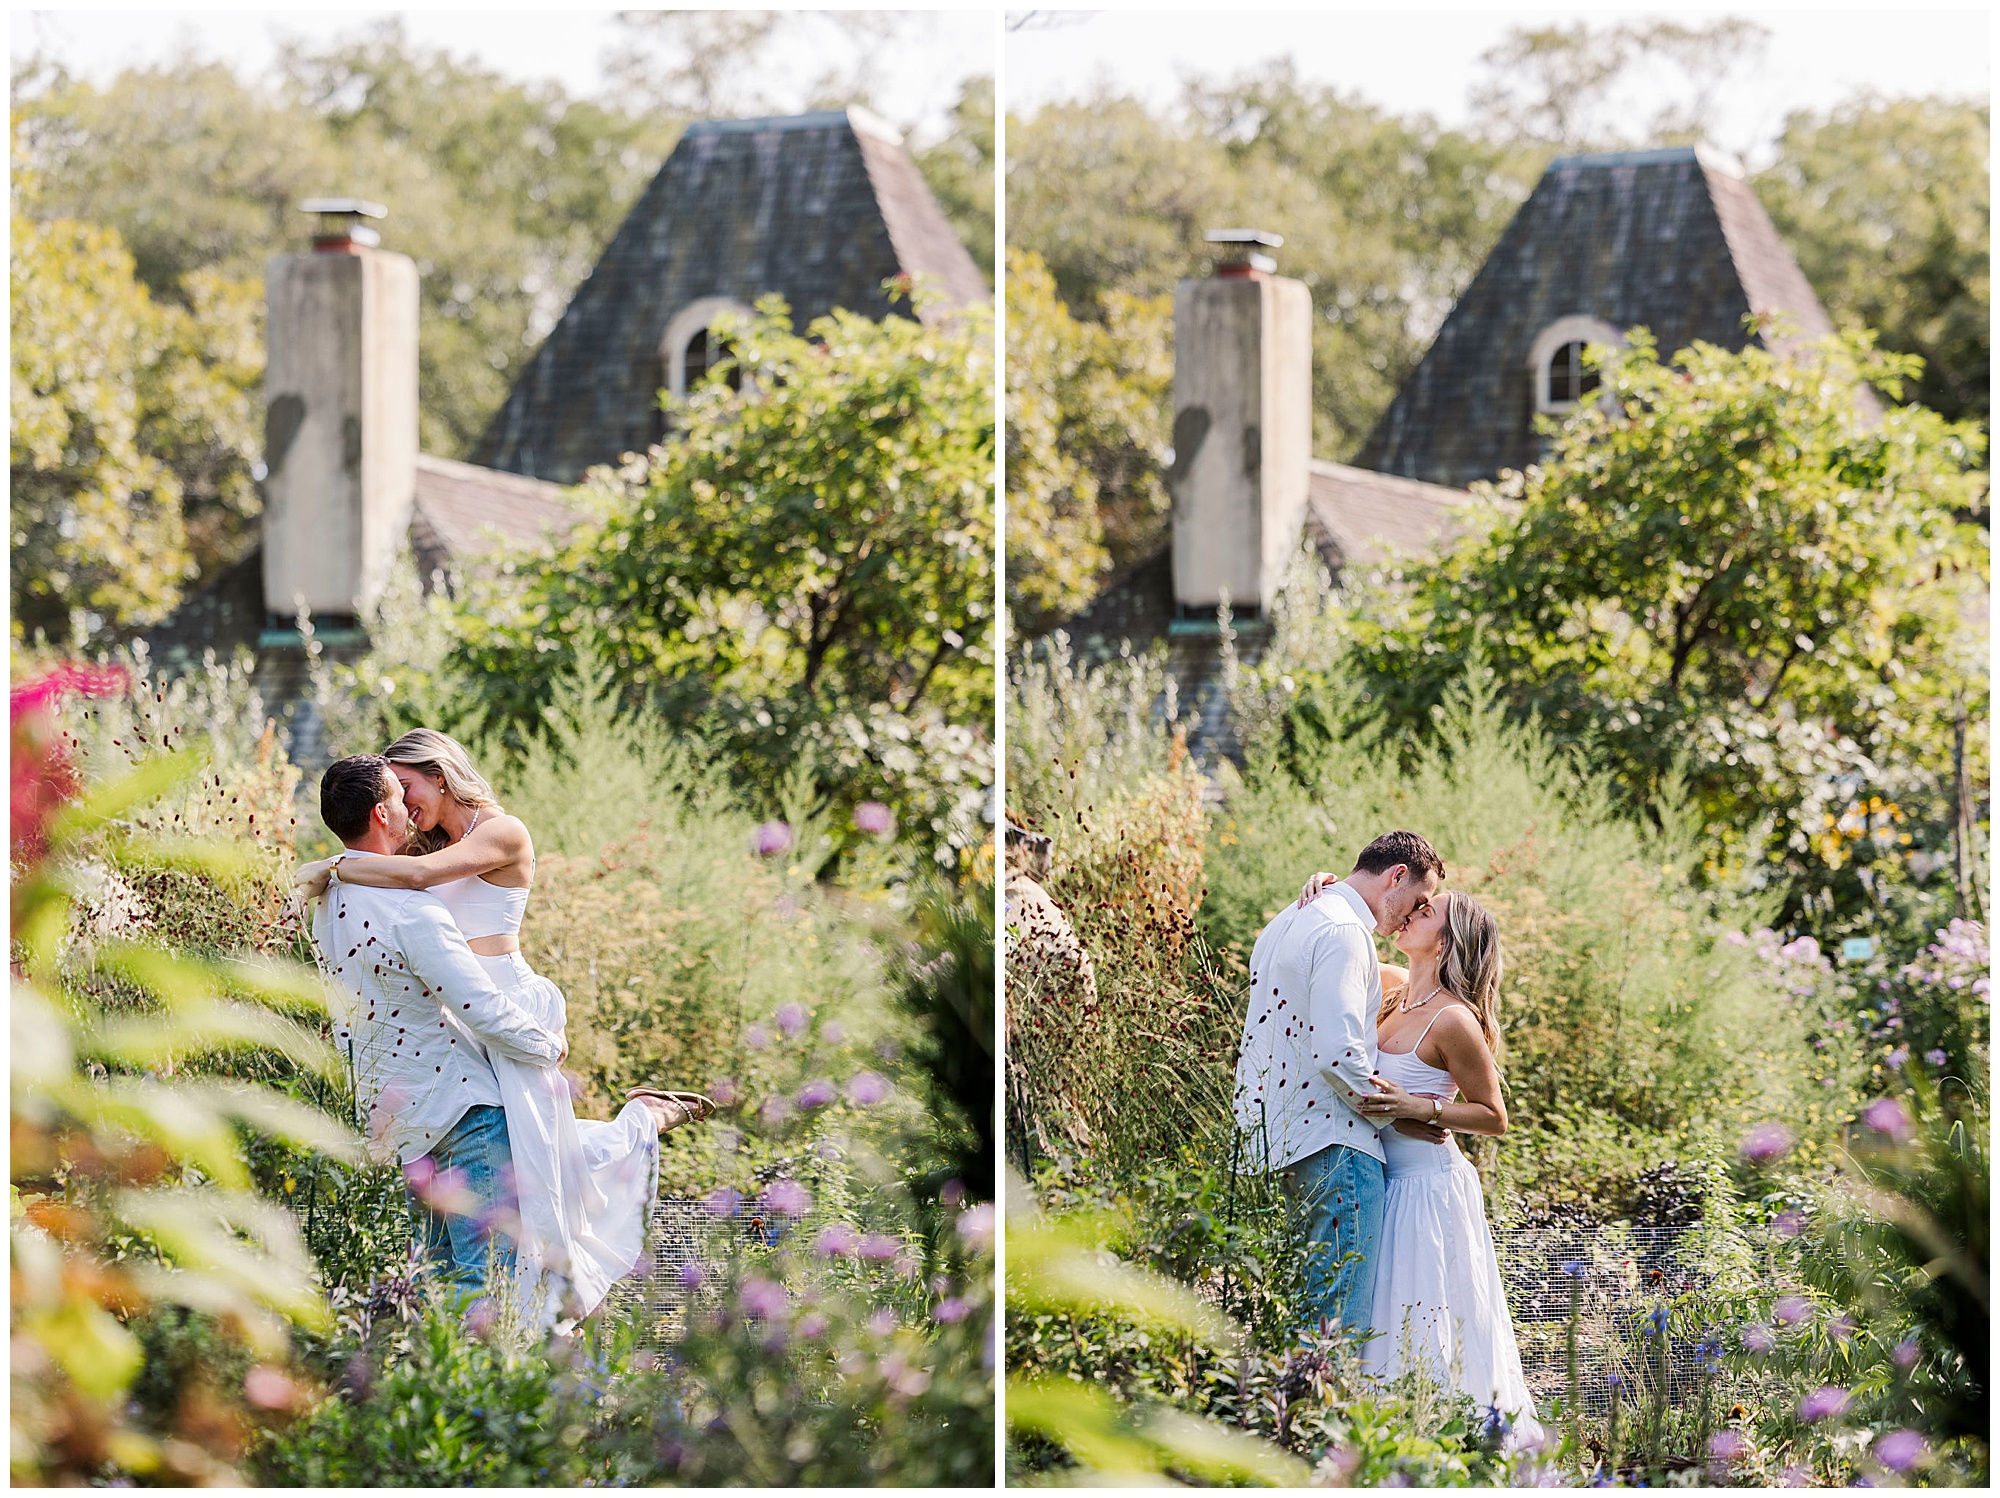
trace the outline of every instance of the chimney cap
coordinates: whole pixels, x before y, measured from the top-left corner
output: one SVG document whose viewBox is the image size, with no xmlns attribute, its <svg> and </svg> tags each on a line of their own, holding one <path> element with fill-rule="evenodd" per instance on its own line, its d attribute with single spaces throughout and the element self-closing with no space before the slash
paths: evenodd
<svg viewBox="0 0 2000 1498">
<path fill-rule="evenodd" d="M 1227 244 L 1260 245 L 1271 248 L 1283 247 L 1283 235 L 1268 231 L 1246 228 L 1222 228 L 1205 231 L 1205 241 L 1212 244 Z"/>
<path fill-rule="evenodd" d="M 327 215 L 385 218 L 388 210 L 382 204 L 356 198 L 326 198 L 307 198 L 298 205 L 299 211 Z"/>
</svg>

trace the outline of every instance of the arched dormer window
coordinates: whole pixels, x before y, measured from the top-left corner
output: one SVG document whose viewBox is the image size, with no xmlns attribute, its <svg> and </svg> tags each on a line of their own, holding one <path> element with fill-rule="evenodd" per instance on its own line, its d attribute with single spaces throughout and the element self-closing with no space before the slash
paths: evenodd
<svg viewBox="0 0 2000 1498">
<path fill-rule="evenodd" d="M 751 309 L 742 302 L 726 297 L 703 297 L 683 306 L 668 322 L 659 342 L 661 385 L 677 399 L 698 386 L 710 370 L 732 354 L 730 343 L 712 331 L 712 324 L 725 313 L 751 314 Z M 666 413 L 655 412 L 655 439 L 666 435 Z M 725 378 L 732 389 L 741 389 L 741 370 L 733 368 Z"/>
<path fill-rule="evenodd" d="M 1588 316 L 1572 315 L 1556 319 L 1537 336 L 1530 354 L 1529 367 L 1536 413 L 1560 416 L 1572 410 L 1577 403 L 1599 387 L 1598 373 L 1584 364 L 1584 350 L 1591 345 L 1623 345 L 1623 335 L 1609 323 Z"/>
</svg>

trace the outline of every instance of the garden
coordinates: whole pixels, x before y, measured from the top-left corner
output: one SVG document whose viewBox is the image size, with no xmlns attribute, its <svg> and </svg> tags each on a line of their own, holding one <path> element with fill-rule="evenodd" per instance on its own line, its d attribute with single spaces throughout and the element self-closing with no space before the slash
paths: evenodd
<svg viewBox="0 0 2000 1498">
<path fill-rule="evenodd" d="M 1240 764 L 1194 754 L 1161 655 L 1084 659 L 1060 631 L 1019 649 L 1008 704 L 1008 813 L 1047 853 L 1008 872 L 1006 1039 L 1008 1480 L 1367 1485 L 1983 1485 L 1987 1482 L 1989 1045 L 1984 474 L 1981 434 L 1897 401 L 1913 369 L 1861 340 L 1824 344 L 1802 365 L 1758 348 L 1657 353 L 1642 338 L 1599 354 L 1606 398 L 1551 431 L 1546 464 L 1502 482 L 1457 542 L 1332 581 L 1306 548 L 1280 606 L 1255 627 L 1217 620 Z M 1498 921 L 1506 953 L 1499 1057 L 1512 1129 L 1499 1140 L 1462 1140 L 1478 1169 L 1544 1443 L 1523 1447 L 1502 1415 L 1411 1374 L 1389 1387 L 1363 1379 L 1354 1342 L 1332 1327 L 1301 1334 L 1302 1257 L 1273 1181 L 1241 1168 L 1230 1103 L 1251 943 L 1315 870 L 1345 871 L 1364 842 L 1391 826 L 1418 828 Z M 1844 393 L 1862 379 L 1891 410 L 1871 423 Z"/>
</svg>

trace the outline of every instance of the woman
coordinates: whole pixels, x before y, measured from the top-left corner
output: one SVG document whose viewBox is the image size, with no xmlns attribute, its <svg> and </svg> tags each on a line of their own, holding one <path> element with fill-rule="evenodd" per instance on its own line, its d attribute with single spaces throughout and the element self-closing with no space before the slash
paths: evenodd
<svg viewBox="0 0 2000 1498">
<path fill-rule="evenodd" d="M 1542 1433 L 1527 1390 L 1476 1171 L 1450 1137 L 1440 1146 L 1390 1129 L 1379 1134 L 1386 1153 L 1387 1191 L 1371 1318 L 1374 1333 L 1363 1355 L 1364 1368 L 1385 1381 L 1417 1366 L 1512 1420 L 1512 1445 L 1539 1443 Z M 1384 1002 L 1377 1023 L 1377 1094 L 1358 1103 L 1366 1116 L 1433 1122 L 1449 1130 L 1498 1137 L 1509 1127 L 1497 1068 L 1497 997 L 1504 963 L 1496 921 L 1470 896 L 1446 891 L 1418 908 L 1393 942 L 1410 960 L 1409 970 L 1383 967 Z"/>
<path fill-rule="evenodd" d="M 659 1135 L 708 1116 L 715 1104 L 700 1095 L 637 1087 L 614 1122 L 578 1121 L 567 1082 L 557 1067 L 537 1067 L 495 1054 L 491 1058 L 505 1107 L 520 1213 L 517 1253 L 527 1314 L 545 1323 L 559 1311 L 586 1316 L 639 1260 L 657 1187 Z M 417 728 L 384 751 L 401 785 L 421 853 L 347 860 L 338 857 L 303 865 L 294 880 L 308 895 L 322 894 L 330 878 L 373 887 L 429 890 L 447 907 L 493 983 L 546 1028 L 559 1036 L 567 1022 L 564 996 L 552 982 L 534 973 L 520 954 L 519 934 L 536 868 L 533 846 L 526 824 L 506 814 L 460 744 L 434 730 Z M 567 1281 L 568 1296 L 545 1276 Z"/>
</svg>

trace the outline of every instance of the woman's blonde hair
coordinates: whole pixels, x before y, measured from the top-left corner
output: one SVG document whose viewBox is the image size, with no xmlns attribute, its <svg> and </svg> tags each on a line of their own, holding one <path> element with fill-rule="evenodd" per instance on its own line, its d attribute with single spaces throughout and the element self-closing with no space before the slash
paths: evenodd
<svg viewBox="0 0 2000 1498">
<path fill-rule="evenodd" d="M 1496 920 L 1477 901 L 1462 893 L 1443 891 L 1433 897 L 1433 903 L 1442 903 L 1446 915 L 1440 938 L 1439 980 L 1442 988 L 1468 1005 L 1474 1012 L 1487 1047 L 1498 1062 L 1500 1039 L 1497 1017 L 1498 995 L 1504 968 L 1504 957 Z M 1390 1013 L 1396 992 L 1386 991 L 1377 1023 Z"/>
<path fill-rule="evenodd" d="M 475 769 L 465 748 L 445 734 L 426 728 L 418 728 L 403 735 L 383 752 L 389 763 L 411 768 L 440 780 L 447 794 L 467 807 L 497 809 L 499 804 L 490 785 Z"/>
</svg>

